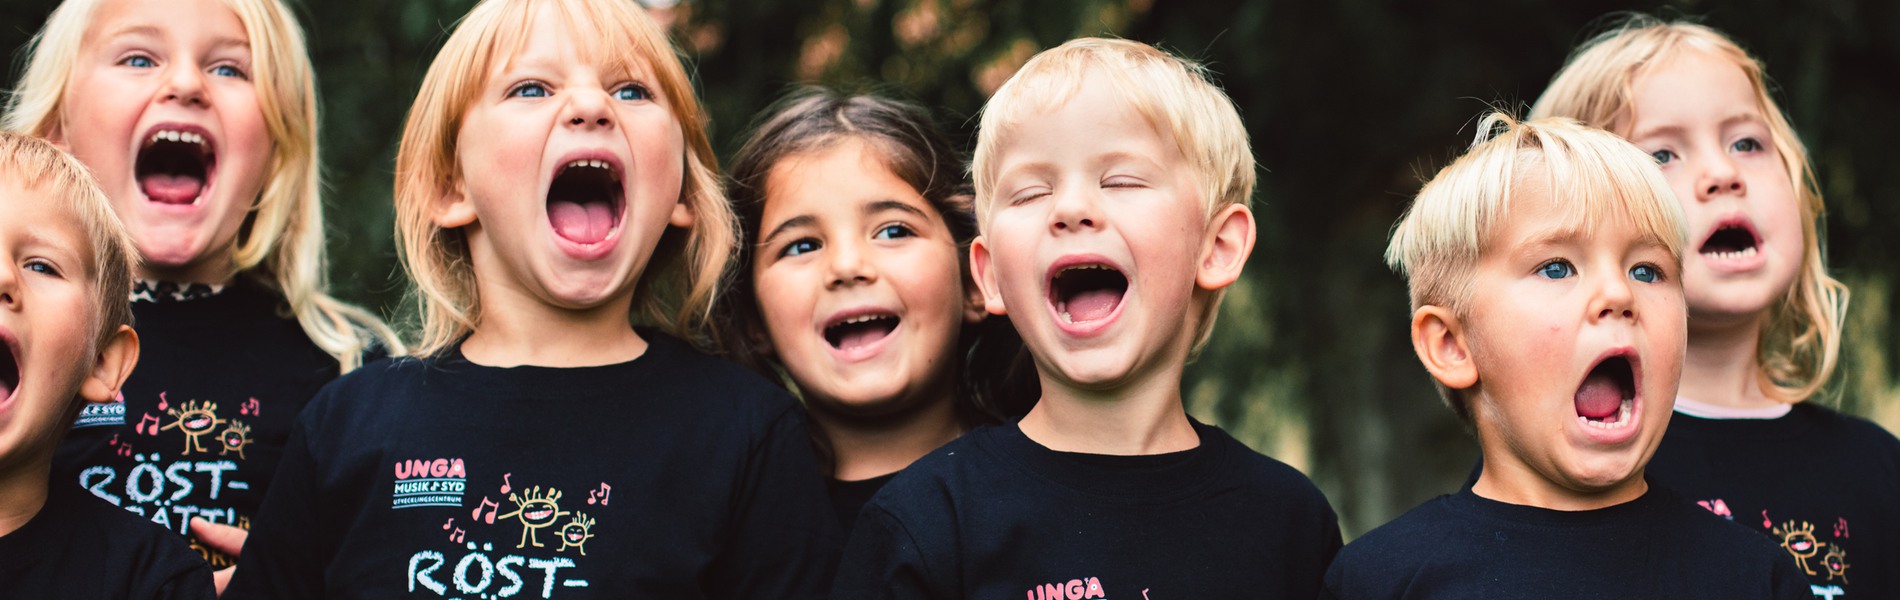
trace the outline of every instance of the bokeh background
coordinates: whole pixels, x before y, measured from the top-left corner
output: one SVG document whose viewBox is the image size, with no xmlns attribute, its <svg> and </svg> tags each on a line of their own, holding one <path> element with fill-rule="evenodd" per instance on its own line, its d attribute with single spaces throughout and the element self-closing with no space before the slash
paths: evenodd
<svg viewBox="0 0 1900 600">
<path fill-rule="evenodd" d="M 1568 53 L 1610 12 L 1629 9 L 1697 18 L 1734 36 L 1766 63 L 1781 101 L 1813 154 L 1828 203 L 1825 246 L 1834 272 L 1854 289 L 1841 370 L 1825 401 L 1900 431 L 1900 329 L 1892 324 L 1900 281 L 1900 178 L 1893 177 L 1900 126 L 1900 4 L 1887 0 L 1609 2 L 1592 0 L 1500 0 L 1472 2 L 1253 0 L 686 0 L 654 0 L 693 66 L 721 156 L 729 156 L 751 115 L 793 82 L 814 82 L 891 91 L 933 106 L 952 133 L 973 140 L 975 115 L 986 97 L 1032 54 L 1078 35 L 1111 35 L 1154 43 L 1209 64 L 1243 112 L 1262 172 L 1255 205 L 1261 236 L 1245 277 L 1228 296 L 1213 343 L 1190 371 L 1184 389 L 1190 412 L 1308 473 L 1330 497 L 1351 537 L 1457 485 L 1476 461 L 1476 445 L 1439 401 L 1409 347 L 1404 283 L 1379 260 L 1388 230 L 1420 183 L 1470 142 L 1476 116 L 1490 106 L 1523 107 L 1533 101 Z M 391 187 L 393 162 L 403 118 L 430 58 L 471 0 L 290 0 L 306 27 L 320 80 L 333 279 L 341 296 L 382 310 L 397 321 L 412 321 L 392 243 Z M 55 4 L 55 0 L 8 0 L 0 5 L 0 50 L 10 55 L 5 83 L 10 88 L 25 64 L 21 49 Z M 1853 461 L 1854 457 L 1812 456 L 1812 461 Z"/>
</svg>

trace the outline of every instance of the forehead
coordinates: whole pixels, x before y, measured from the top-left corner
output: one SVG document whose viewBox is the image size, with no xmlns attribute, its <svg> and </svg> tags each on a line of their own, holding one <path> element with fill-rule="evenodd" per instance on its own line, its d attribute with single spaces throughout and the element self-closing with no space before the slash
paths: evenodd
<svg viewBox="0 0 1900 600">
<path fill-rule="evenodd" d="M 1576 185 L 1557 190 L 1547 175 L 1534 171 L 1515 182 L 1508 197 L 1482 245 L 1485 258 L 1515 259 L 1519 253 L 1545 247 L 1564 246 L 1616 247 L 1623 249 L 1652 246 L 1667 251 L 1659 233 L 1646 231 L 1633 216 L 1626 198 L 1611 186 Z"/>
<path fill-rule="evenodd" d="M 56 252 L 55 258 L 78 262 L 89 277 L 93 271 L 93 253 L 86 226 L 82 218 L 66 199 L 59 197 L 51 184 L 44 181 L 28 187 L 20 178 L 0 171 L 0 239 L 13 248 L 28 247 L 44 252 Z"/>
<path fill-rule="evenodd" d="M 588 27 L 590 22 L 606 20 L 603 15 L 576 14 L 575 9 L 558 2 L 537 2 L 525 21 L 511 24 L 506 22 L 497 23 L 496 47 L 501 50 L 492 65 L 489 76 L 514 69 L 535 68 L 555 69 L 575 64 L 590 64 L 605 73 L 621 74 L 650 79 L 651 68 L 638 50 L 634 38 L 639 32 L 625 32 L 610 34 L 598 27 Z M 657 95 L 663 90 L 653 89 Z"/>
<path fill-rule="evenodd" d="M 1007 177 L 1013 169 L 1059 163 L 1117 158 L 1137 159 L 1159 164 L 1178 158 L 1182 154 L 1171 133 L 1145 114 L 1118 89 L 1110 78 L 1091 69 L 1084 73 L 1071 92 L 1052 101 L 1024 100 L 1032 104 L 1016 112 L 998 142 L 999 174 Z"/>
<path fill-rule="evenodd" d="M 213 45 L 248 47 L 248 37 L 244 24 L 235 12 L 218 0 L 180 0 L 168 2 L 157 2 L 138 0 L 104 0 L 95 9 L 86 37 L 89 41 L 135 36 L 165 39 L 177 37 L 202 36 L 211 40 Z"/>
<path fill-rule="evenodd" d="M 885 201 L 893 201 L 920 211 L 934 222 L 940 220 L 921 193 L 896 174 L 881 157 L 880 148 L 855 136 L 786 157 L 772 166 L 766 177 L 761 236 L 766 235 L 778 224 L 795 217 L 830 214 L 844 216 L 859 215 Z"/>
<path fill-rule="evenodd" d="M 1667 56 L 1637 74 L 1632 80 L 1632 122 L 1625 128 L 1632 137 L 1639 138 L 1660 128 L 1691 126 L 1700 123 L 1720 122 L 1738 118 L 1759 118 L 1760 111 L 1755 86 L 1741 66 L 1732 60 L 1711 51 L 1687 46 Z"/>
</svg>

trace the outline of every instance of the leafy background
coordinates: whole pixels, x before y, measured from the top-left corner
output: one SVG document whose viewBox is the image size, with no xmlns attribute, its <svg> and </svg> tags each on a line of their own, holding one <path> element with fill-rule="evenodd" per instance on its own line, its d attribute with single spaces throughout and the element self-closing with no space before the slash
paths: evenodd
<svg viewBox="0 0 1900 600">
<path fill-rule="evenodd" d="M 1526 106 L 1602 15 L 1623 9 L 1692 16 L 1731 34 L 1765 61 L 1783 104 L 1811 149 L 1829 205 L 1825 226 L 1830 264 L 1854 289 L 1841 371 L 1826 402 L 1900 430 L 1900 331 L 1888 318 L 1900 304 L 1894 227 L 1900 223 L 1900 179 L 1884 176 L 1896 155 L 1888 140 L 1900 130 L 1900 4 L 1884 0 L 1619 2 L 1595 0 L 1496 0 L 1485 2 L 1332 1 L 978 0 L 691 0 L 657 11 L 670 21 L 711 111 L 716 148 L 730 152 L 749 117 L 792 82 L 818 82 L 898 92 L 937 108 L 945 128 L 972 140 L 975 114 L 989 93 L 1033 53 L 1079 35 L 1111 35 L 1154 43 L 1210 64 L 1243 112 L 1263 174 L 1255 203 L 1261 236 L 1245 277 L 1228 296 L 1214 341 L 1184 382 L 1190 412 L 1310 474 L 1331 498 L 1349 535 L 1356 535 L 1457 484 L 1476 459 L 1475 444 L 1438 400 L 1408 347 L 1404 283 L 1379 261 L 1388 230 L 1420 183 L 1468 143 L 1476 116 L 1491 105 Z M 341 295 L 410 321 L 392 243 L 391 180 L 398 133 L 426 63 L 471 0 L 291 0 L 308 32 L 321 86 L 333 277 Z M 0 49 L 10 52 L 9 87 L 24 64 L 22 48 L 56 1 L 9 0 L 0 7 Z"/>
</svg>

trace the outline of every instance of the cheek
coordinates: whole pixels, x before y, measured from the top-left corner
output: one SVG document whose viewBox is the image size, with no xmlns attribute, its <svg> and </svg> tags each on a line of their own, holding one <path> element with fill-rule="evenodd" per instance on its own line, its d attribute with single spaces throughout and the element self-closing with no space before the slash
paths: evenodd
<svg viewBox="0 0 1900 600">
<path fill-rule="evenodd" d="M 768 335 L 776 341 L 782 341 L 782 337 L 800 329 L 808 329 L 813 317 L 812 293 L 823 285 L 804 271 L 791 265 L 775 265 L 758 270 L 753 282 L 757 308 Z"/>
</svg>

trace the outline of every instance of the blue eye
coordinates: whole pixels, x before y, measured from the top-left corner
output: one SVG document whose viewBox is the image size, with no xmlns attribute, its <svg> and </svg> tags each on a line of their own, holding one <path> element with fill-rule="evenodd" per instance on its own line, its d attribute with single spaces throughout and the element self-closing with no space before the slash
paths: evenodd
<svg viewBox="0 0 1900 600">
<path fill-rule="evenodd" d="M 526 82 L 517 85 L 510 89 L 507 94 L 509 97 L 542 98 L 548 97 L 552 94 L 544 85 L 537 82 Z"/>
<path fill-rule="evenodd" d="M 1738 140 L 1731 144 L 1731 150 L 1738 152 L 1754 152 L 1762 149 L 1762 144 L 1756 139 L 1751 137 Z"/>
<path fill-rule="evenodd" d="M 635 84 L 628 85 L 614 90 L 613 94 L 615 99 L 625 101 L 638 101 L 651 99 L 652 95 L 645 87 Z"/>
<path fill-rule="evenodd" d="M 1667 164 L 1676 158 L 1676 155 L 1673 151 L 1664 149 L 1666 150 L 1658 150 L 1650 154 L 1656 160 L 1658 165 L 1662 165 Z"/>
<path fill-rule="evenodd" d="M 785 257 L 796 256 L 815 251 L 820 247 L 817 241 L 809 239 L 801 239 L 790 243 L 780 252 L 780 256 Z"/>
<path fill-rule="evenodd" d="M 1561 279 L 1569 277 L 1575 274 L 1575 268 L 1568 261 L 1556 260 L 1544 264 L 1538 267 L 1536 272 L 1543 277 L 1550 279 Z"/>
<path fill-rule="evenodd" d="M 134 55 L 121 60 L 119 64 L 136 68 L 149 68 L 156 67 L 156 63 L 150 57 L 139 55 Z"/>
<path fill-rule="evenodd" d="M 891 224 L 880 228 L 873 236 L 874 239 L 894 239 L 915 236 L 914 232 L 909 228 L 900 224 Z"/>
<path fill-rule="evenodd" d="M 26 270 L 56 277 L 60 275 L 59 271 L 51 264 L 38 260 L 26 263 L 23 268 Z"/>
<path fill-rule="evenodd" d="M 224 77 L 240 78 L 241 79 L 246 77 L 245 73 L 234 66 L 228 65 L 220 65 L 212 69 L 212 74 Z"/>
<path fill-rule="evenodd" d="M 1660 269 L 1651 265 L 1636 265 L 1631 269 L 1630 274 L 1631 278 L 1640 282 L 1649 283 L 1654 283 L 1664 279 Z"/>
</svg>

